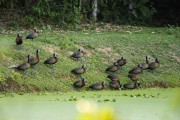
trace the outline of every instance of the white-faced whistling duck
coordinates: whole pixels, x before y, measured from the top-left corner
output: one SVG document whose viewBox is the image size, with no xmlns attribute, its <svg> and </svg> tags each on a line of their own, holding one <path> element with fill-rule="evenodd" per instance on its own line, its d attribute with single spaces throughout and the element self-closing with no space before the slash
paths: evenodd
<svg viewBox="0 0 180 120">
<path fill-rule="evenodd" d="M 38 38 L 38 33 L 36 28 L 35 27 L 34 31 L 33 31 L 26 36 L 26 39 L 32 39 L 32 40 L 36 38 L 37 36 Z"/>
<path fill-rule="evenodd" d="M 30 58 L 29 62 L 31 66 L 32 66 L 36 65 L 39 61 L 39 50 L 37 48 L 36 53 L 36 57 Z"/>
<path fill-rule="evenodd" d="M 21 46 L 23 42 L 22 36 L 19 34 L 17 34 L 16 41 L 15 41 L 17 46 Z"/>
<path fill-rule="evenodd" d="M 120 66 L 116 63 L 118 62 L 115 62 L 114 65 L 112 65 L 107 68 L 106 67 L 106 71 L 113 72 L 117 72 L 115 71 L 119 70 Z"/>
<path fill-rule="evenodd" d="M 119 79 L 117 75 L 112 73 L 107 76 L 107 78 L 108 78 L 112 81 L 119 81 Z"/>
<path fill-rule="evenodd" d="M 121 57 L 121 59 L 117 60 L 117 64 L 122 67 L 123 66 L 127 63 L 127 60 L 125 59 L 123 58 L 125 57 Z"/>
<path fill-rule="evenodd" d="M 153 62 L 149 63 L 148 69 L 152 70 L 156 69 L 159 65 L 159 61 L 157 57 L 155 60 L 155 62 Z"/>
<path fill-rule="evenodd" d="M 139 75 L 138 77 L 137 74 L 129 74 L 128 76 L 132 81 L 136 81 L 140 79 Z"/>
<path fill-rule="evenodd" d="M 145 70 L 147 69 L 149 65 L 148 56 L 146 56 L 146 63 L 141 63 L 142 69 Z"/>
<path fill-rule="evenodd" d="M 73 58 L 78 59 L 84 56 L 84 52 L 80 49 L 77 50 L 79 51 L 75 51 L 71 56 Z"/>
<path fill-rule="evenodd" d="M 30 58 L 30 55 L 28 55 L 28 61 L 19 65 L 16 67 L 15 68 L 16 70 L 20 70 L 21 71 L 22 70 L 23 71 L 29 68 L 30 66 L 29 62 Z"/>
<path fill-rule="evenodd" d="M 57 59 L 55 52 L 52 57 L 51 57 L 46 60 L 45 60 L 44 64 L 51 65 L 52 65 L 52 70 L 54 70 L 54 68 L 53 64 L 57 63 L 58 61 L 58 57 Z"/>
<path fill-rule="evenodd" d="M 136 67 L 129 71 L 129 74 L 137 74 L 142 73 L 143 70 L 141 64 L 139 64 L 138 67 Z"/>
<path fill-rule="evenodd" d="M 72 72 L 72 73 L 77 75 L 80 74 L 84 73 L 86 70 L 85 66 L 83 64 L 82 67 L 76 68 L 70 71 Z"/>
<path fill-rule="evenodd" d="M 101 83 L 96 83 L 89 86 L 89 88 L 93 89 L 94 90 L 101 90 L 105 88 L 105 84 L 104 81 Z"/>
<path fill-rule="evenodd" d="M 140 83 L 134 82 L 135 83 L 131 83 L 122 85 L 122 89 L 133 89 L 138 88 L 142 86 Z"/>
<path fill-rule="evenodd" d="M 109 84 L 109 86 L 110 88 L 115 90 L 119 90 L 121 86 L 120 87 L 120 82 L 118 81 L 111 81 Z"/>
<path fill-rule="evenodd" d="M 10 69 L 14 69 L 16 71 L 23 71 L 27 70 L 30 66 L 29 62 L 30 56 L 31 55 L 28 55 L 28 59 L 27 62 L 21 64 L 15 67 L 10 67 Z M 26 71 L 25 74 L 26 78 L 28 75 L 28 73 Z"/>
<path fill-rule="evenodd" d="M 75 86 L 73 87 L 80 88 L 81 88 L 85 86 L 85 79 L 83 77 L 82 79 L 75 81 L 73 85 Z"/>
</svg>

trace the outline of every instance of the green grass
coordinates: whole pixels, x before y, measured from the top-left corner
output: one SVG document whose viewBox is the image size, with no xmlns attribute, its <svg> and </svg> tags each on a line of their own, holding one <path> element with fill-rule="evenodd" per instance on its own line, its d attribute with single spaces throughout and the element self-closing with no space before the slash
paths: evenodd
<svg viewBox="0 0 180 120">
<path fill-rule="evenodd" d="M 150 28 L 133 27 L 129 28 L 120 28 L 119 30 L 105 31 L 103 30 L 99 32 L 93 31 L 41 31 L 39 37 L 33 41 L 28 40 L 24 40 L 23 46 L 21 50 L 17 50 L 15 44 L 16 33 L 21 33 L 24 39 L 28 32 L 21 31 L 11 31 L 3 32 L 0 36 L 0 58 L 0 81 L 3 81 L 10 77 L 22 85 L 23 84 L 28 85 L 32 84 L 37 86 L 40 90 L 45 91 L 73 91 L 74 89 L 72 86 L 73 82 L 78 78 L 69 72 L 74 68 L 80 66 L 84 64 L 87 68 L 87 72 L 81 76 L 85 77 L 87 79 L 87 83 L 85 89 L 91 84 L 95 82 L 106 81 L 106 89 L 109 89 L 108 86 L 109 81 L 106 77 L 108 74 L 104 72 L 106 68 L 119 58 L 123 56 L 127 59 L 128 62 L 124 69 L 117 72 L 116 73 L 120 78 L 122 84 L 131 82 L 127 76 L 130 69 L 136 66 L 140 63 L 145 62 L 145 56 L 148 55 L 150 56 L 150 61 L 154 61 L 155 58 L 158 57 L 160 62 L 160 67 L 153 73 L 147 70 L 142 74 L 139 75 L 142 79 L 139 81 L 143 83 L 144 87 L 149 86 L 159 86 L 156 84 L 167 83 L 169 87 L 179 87 L 180 85 L 180 28 Z M 28 77 L 25 77 L 23 72 L 14 72 L 10 69 L 7 68 L 13 65 L 17 65 L 23 62 L 27 61 L 27 55 L 31 53 L 34 57 L 36 49 L 40 49 L 40 63 L 38 63 L 34 69 L 32 68 L 28 69 L 29 75 Z M 51 56 L 54 52 L 58 54 L 59 62 L 55 65 L 56 71 L 52 73 L 51 69 L 43 64 L 44 60 Z M 78 62 L 73 60 L 70 58 L 71 52 L 75 51 L 80 48 L 83 48 L 87 53 L 82 60 Z"/>
</svg>

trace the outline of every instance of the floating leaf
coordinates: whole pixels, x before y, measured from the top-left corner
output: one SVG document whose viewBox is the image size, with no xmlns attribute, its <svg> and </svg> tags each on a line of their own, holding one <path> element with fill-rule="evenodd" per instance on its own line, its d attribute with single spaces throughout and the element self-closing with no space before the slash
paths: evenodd
<svg viewBox="0 0 180 120">
<path fill-rule="evenodd" d="M 113 99 L 112 102 L 116 102 L 116 99 Z"/>
<path fill-rule="evenodd" d="M 70 96 L 72 97 L 68 100 L 71 101 L 77 101 L 77 98 L 74 96 Z"/>
<path fill-rule="evenodd" d="M 150 97 L 146 94 L 144 94 L 142 95 L 146 98 L 148 98 Z"/>
<path fill-rule="evenodd" d="M 150 97 L 154 98 L 155 96 L 154 95 L 150 95 Z"/>
<path fill-rule="evenodd" d="M 106 102 L 107 101 L 111 101 L 109 99 L 106 99 L 102 100 Z"/>
<path fill-rule="evenodd" d="M 134 95 L 130 95 L 130 97 L 134 97 Z"/>
<path fill-rule="evenodd" d="M 61 99 L 56 98 L 55 101 L 59 101 Z"/>
<path fill-rule="evenodd" d="M 141 97 L 141 94 L 137 93 L 139 94 L 136 94 L 136 97 Z"/>
<path fill-rule="evenodd" d="M 97 100 L 97 102 L 102 102 L 102 100 Z"/>
<path fill-rule="evenodd" d="M 68 100 L 64 99 L 61 101 L 68 102 L 66 101 Z"/>
<path fill-rule="evenodd" d="M 122 94 L 122 96 L 129 96 L 126 94 Z"/>
</svg>

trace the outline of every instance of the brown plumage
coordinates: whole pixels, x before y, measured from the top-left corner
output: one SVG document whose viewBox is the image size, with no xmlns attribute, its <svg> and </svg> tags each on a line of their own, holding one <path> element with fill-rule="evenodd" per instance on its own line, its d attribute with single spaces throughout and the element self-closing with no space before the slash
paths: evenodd
<svg viewBox="0 0 180 120">
<path fill-rule="evenodd" d="M 79 50 L 75 52 L 70 56 L 73 58 L 79 59 L 80 58 L 84 56 L 84 52 L 80 49 L 77 49 Z"/>
<path fill-rule="evenodd" d="M 17 34 L 16 41 L 16 45 L 21 45 L 23 42 L 22 36 L 19 34 Z"/>
<path fill-rule="evenodd" d="M 141 63 L 142 68 L 143 70 L 147 69 L 149 65 L 148 56 L 146 56 L 146 63 Z"/>
<path fill-rule="evenodd" d="M 75 86 L 73 87 L 80 88 L 81 88 L 85 86 L 85 79 L 83 78 L 80 80 L 75 81 L 73 85 Z"/>
<path fill-rule="evenodd" d="M 52 57 L 51 57 L 46 60 L 45 60 L 44 64 L 49 64 L 50 65 L 54 64 L 58 62 L 58 57 L 57 59 L 55 52 Z"/>
<path fill-rule="evenodd" d="M 125 84 L 121 87 L 124 89 L 134 89 L 142 86 L 141 85 L 140 83 L 135 82 L 133 83 Z"/>
<path fill-rule="evenodd" d="M 15 67 L 11 67 L 11 69 L 14 69 L 16 71 L 23 71 L 29 68 L 30 66 L 29 62 L 30 56 L 29 54 L 28 56 L 28 61 L 19 65 Z"/>
<path fill-rule="evenodd" d="M 152 70 L 156 69 L 159 65 L 159 61 L 157 57 L 155 60 L 155 62 L 153 62 L 149 63 L 148 69 Z"/>
<path fill-rule="evenodd" d="M 101 83 L 96 83 L 89 86 L 89 88 L 93 89 L 94 90 L 101 90 L 105 88 L 105 84 L 104 81 Z"/>
<path fill-rule="evenodd" d="M 118 70 L 119 70 L 120 67 L 115 61 L 114 65 L 112 65 L 105 69 L 107 70 L 105 71 L 114 72 Z"/>
<path fill-rule="evenodd" d="M 113 81 L 119 81 L 119 80 L 118 76 L 112 73 L 110 74 L 106 77 Z"/>
<path fill-rule="evenodd" d="M 121 57 L 121 59 L 117 60 L 117 64 L 120 66 L 124 66 L 127 62 L 126 58 L 125 60 L 124 57 Z"/>
<path fill-rule="evenodd" d="M 76 68 L 70 71 L 74 74 L 81 74 L 85 72 L 86 70 L 85 66 L 83 64 L 82 67 Z"/>
<path fill-rule="evenodd" d="M 143 70 L 141 65 L 138 65 L 138 67 L 136 67 L 129 71 L 129 74 L 138 74 L 142 72 Z"/>
<path fill-rule="evenodd" d="M 31 66 L 36 65 L 39 61 L 39 50 L 36 50 L 36 57 L 31 58 L 29 61 L 29 62 Z"/>
<path fill-rule="evenodd" d="M 128 76 L 132 81 L 136 81 L 140 79 L 139 75 L 138 77 L 137 74 L 129 74 Z"/>
<path fill-rule="evenodd" d="M 35 30 L 33 31 L 26 36 L 26 39 L 32 39 L 32 40 L 36 38 L 37 36 L 38 38 L 38 34 L 37 29 L 33 29 Z"/>
<path fill-rule="evenodd" d="M 109 83 L 109 87 L 112 89 L 113 89 L 117 90 L 120 89 L 120 82 L 118 81 L 112 81 Z"/>
</svg>

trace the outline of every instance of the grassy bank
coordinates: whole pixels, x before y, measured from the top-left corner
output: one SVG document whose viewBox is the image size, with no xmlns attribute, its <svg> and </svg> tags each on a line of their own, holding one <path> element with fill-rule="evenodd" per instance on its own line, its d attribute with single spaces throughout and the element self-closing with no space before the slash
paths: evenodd
<svg viewBox="0 0 180 120">
<path fill-rule="evenodd" d="M 114 30 L 105 31 L 97 28 L 95 31 L 81 31 L 77 32 L 71 31 L 40 31 L 40 36 L 33 41 L 23 39 L 24 41 L 21 51 L 16 49 L 15 40 L 17 33 L 21 33 L 24 39 L 28 32 L 26 31 L 2 31 L 0 35 L 0 58 L 0 80 L 2 84 L 6 84 L 7 89 L 13 91 L 71 91 L 75 89 L 72 86 L 73 82 L 78 78 L 70 72 L 73 68 L 78 67 L 84 64 L 87 68 L 87 72 L 81 76 L 87 78 L 87 84 L 85 88 L 95 82 L 105 81 L 108 90 L 109 81 L 106 77 L 108 74 L 104 72 L 107 66 L 112 65 L 114 61 L 118 59 L 122 56 L 126 58 L 128 62 L 124 69 L 116 72 L 119 77 L 122 84 L 131 82 L 127 76 L 130 69 L 145 61 L 145 57 L 146 55 L 150 56 L 150 61 L 154 61 L 157 56 L 160 62 L 160 66 L 154 73 L 148 70 L 138 76 L 142 77 L 140 81 L 144 87 L 154 87 L 158 86 L 163 87 L 179 87 L 180 85 L 180 37 L 180 28 L 146 28 L 135 27 L 131 28 L 121 28 Z M 24 77 L 24 72 L 15 72 L 7 67 L 17 65 L 23 62 L 27 61 L 27 55 L 31 53 L 34 57 L 36 49 L 40 49 L 40 62 L 35 67 L 27 70 L 29 74 L 28 77 Z M 59 61 L 55 66 L 56 69 L 53 73 L 50 68 L 42 63 L 55 52 L 58 55 Z M 86 53 L 83 59 L 79 61 L 72 60 L 69 56 L 79 48 L 83 49 Z"/>
</svg>

